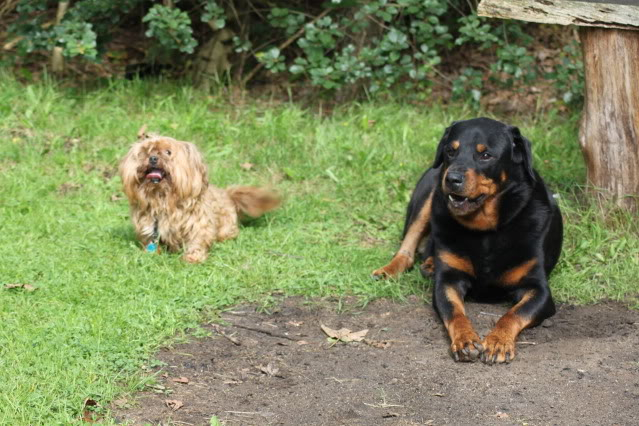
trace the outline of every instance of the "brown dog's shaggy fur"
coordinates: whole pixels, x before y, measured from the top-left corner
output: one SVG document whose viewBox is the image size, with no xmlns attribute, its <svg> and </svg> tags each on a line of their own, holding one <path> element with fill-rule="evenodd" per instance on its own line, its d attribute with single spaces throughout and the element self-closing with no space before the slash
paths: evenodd
<svg viewBox="0 0 639 426">
<path fill-rule="evenodd" d="M 166 245 L 170 251 L 184 250 L 183 260 L 193 263 L 205 261 L 211 244 L 236 237 L 239 233 L 238 214 L 256 217 L 279 206 L 280 198 L 268 189 L 246 186 L 234 186 L 222 189 L 209 184 L 207 168 L 200 153 L 194 144 L 156 135 L 143 135 L 140 141 L 136 142 L 120 163 L 119 172 L 130 204 L 132 221 L 139 241 L 150 250 L 159 243 Z"/>
</svg>

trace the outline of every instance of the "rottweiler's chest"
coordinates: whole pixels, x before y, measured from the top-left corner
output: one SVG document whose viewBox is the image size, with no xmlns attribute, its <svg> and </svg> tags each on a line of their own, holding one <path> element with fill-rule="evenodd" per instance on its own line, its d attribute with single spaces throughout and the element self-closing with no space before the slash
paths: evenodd
<svg viewBox="0 0 639 426">
<path fill-rule="evenodd" d="M 468 253 L 468 257 L 474 267 L 476 281 L 480 284 L 490 285 L 499 283 L 501 276 L 506 272 L 509 261 L 509 258 L 513 258 L 513 253 L 509 252 L 508 244 L 499 239 L 488 236 L 480 239 L 469 246 L 474 246 Z"/>
<path fill-rule="evenodd" d="M 441 258 L 443 252 L 448 259 L 459 259 L 458 265 L 466 265 L 463 269 L 472 278 L 473 286 L 486 287 L 501 287 L 516 284 L 519 280 L 518 274 L 530 266 L 526 262 L 531 258 L 528 247 L 515 235 L 504 235 L 497 232 L 458 234 L 453 238 L 445 240 L 438 239 L 440 244 L 436 244 L 436 251 Z"/>
</svg>

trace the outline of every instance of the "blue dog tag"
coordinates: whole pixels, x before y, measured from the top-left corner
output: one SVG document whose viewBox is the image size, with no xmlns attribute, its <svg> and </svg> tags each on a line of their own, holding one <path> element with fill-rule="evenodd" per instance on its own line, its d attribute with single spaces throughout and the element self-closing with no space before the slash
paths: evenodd
<svg viewBox="0 0 639 426">
<path fill-rule="evenodd" d="M 146 247 L 146 251 L 149 252 L 156 252 L 157 250 L 157 244 L 153 242 L 150 242 Z"/>
</svg>

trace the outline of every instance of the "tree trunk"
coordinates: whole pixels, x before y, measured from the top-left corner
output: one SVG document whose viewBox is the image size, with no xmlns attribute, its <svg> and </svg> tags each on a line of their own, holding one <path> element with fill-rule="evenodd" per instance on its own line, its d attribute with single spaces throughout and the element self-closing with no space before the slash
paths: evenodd
<svg viewBox="0 0 639 426">
<path fill-rule="evenodd" d="M 213 85 L 221 80 L 225 73 L 229 72 L 231 65 L 228 57 L 232 52 L 232 48 L 231 41 L 234 35 L 232 31 L 226 28 L 216 31 L 212 37 L 198 49 L 192 73 L 193 79 L 196 86 L 207 93 Z"/>
<path fill-rule="evenodd" d="M 594 190 L 605 199 L 612 199 L 618 206 L 639 212 L 639 32 L 634 31 L 585 27 L 581 27 L 580 32 L 584 61 L 586 90 L 584 108 L 580 132 L 580 143 L 587 167 L 587 177 Z"/>
<path fill-rule="evenodd" d="M 54 74 L 61 74 L 64 72 L 65 64 L 62 47 L 57 46 L 53 48 L 51 59 L 51 69 Z M 59 25 L 61 22 L 69 6 L 69 1 L 59 1 L 57 11 L 55 25 Z"/>
</svg>

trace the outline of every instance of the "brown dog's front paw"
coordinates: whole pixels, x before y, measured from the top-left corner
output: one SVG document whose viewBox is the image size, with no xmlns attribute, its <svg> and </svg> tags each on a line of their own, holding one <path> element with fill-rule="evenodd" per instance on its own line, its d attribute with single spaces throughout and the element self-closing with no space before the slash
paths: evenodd
<svg viewBox="0 0 639 426">
<path fill-rule="evenodd" d="M 208 255 L 204 252 L 188 252 L 183 255 L 183 260 L 189 263 L 195 264 L 196 263 L 200 263 L 206 260 L 207 256 Z"/>
<path fill-rule="evenodd" d="M 514 359 L 516 354 L 515 345 L 515 338 L 499 333 L 491 332 L 482 342 L 484 349 L 481 355 L 481 360 L 485 363 L 489 364 L 500 363 L 508 363 Z"/>
<path fill-rule="evenodd" d="M 453 341 L 450 346 L 453 358 L 458 362 L 473 362 L 479 359 L 481 352 L 482 354 L 483 348 L 479 336 L 474 331 L 470 330 L 459 334 Z"/>
</svg>

